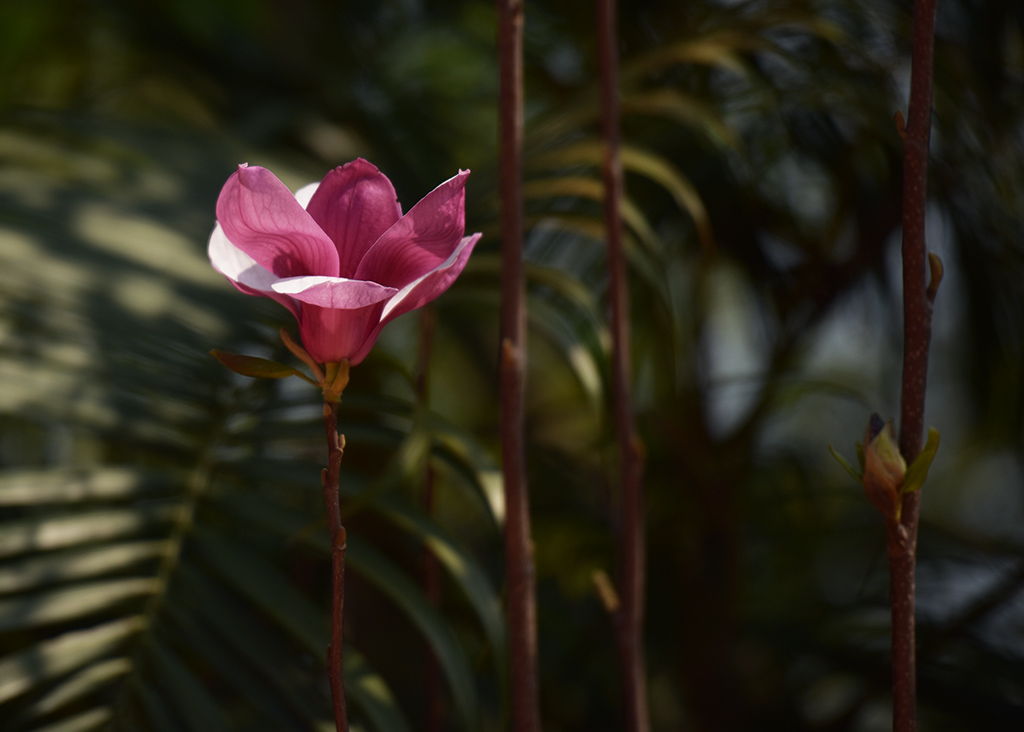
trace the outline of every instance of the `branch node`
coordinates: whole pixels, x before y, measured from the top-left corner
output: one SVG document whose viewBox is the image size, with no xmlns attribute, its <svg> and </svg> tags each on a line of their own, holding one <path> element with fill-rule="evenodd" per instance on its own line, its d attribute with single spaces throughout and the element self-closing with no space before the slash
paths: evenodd
<svg viewBox="0 0 1024 732">
<path fill-rule="evenodd" d="M 609 614 L 614 616 L 618 611 L 621 605 L 621 601 L 609 576 L 603 569 L 595 569 L 592 574 L 592 579 L 597 595 L 605 609 Z"/>
<path fill-rule="evenodd" d="M 940 257 L 933 252 L 928 252 L 927 256 L 930 272 L 930 276 L 929 283 L 927 287 L 927 296 L 930 302 L 934 302 L 936 295 L 944 273 L 944 267 Z"/>
<path fill-rule="evenodd" d="M 520 351 L 513 343 L 511 339 L 506 337 L 502 342 L 502 358 L 505 368 L 510 370 L 519 368 L 520 363 Z"/>
</svg>

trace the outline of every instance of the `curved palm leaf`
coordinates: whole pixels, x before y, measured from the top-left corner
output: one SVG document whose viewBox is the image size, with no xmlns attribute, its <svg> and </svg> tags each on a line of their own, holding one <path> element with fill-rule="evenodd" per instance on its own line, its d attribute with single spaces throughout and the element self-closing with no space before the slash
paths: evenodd
<svg viewBox="0 0 1024 732">
<path fill-rule="evenodd" d="M 112 723 L 139 729 L 262 729 L 263 719 L 275 719 L 283 728 L 322 730 L 329 720 L 329 700 L 322 679 L 323 650 L 328 636 L 324 598 L 309 599 L 289 578 L 236 514 L 222 510 L 243 494 L 284 512 L 290 501 L 280 487 L 315 479 L 322 427 L 308 410 L 300 447 L 273 416 L 290 398 L 278 401 L 263 383 L 243 382 L 220 370 L 206 354 L 210 346 L 245 342 L 262 351 L 271 331 L 243 314 L 248 310 L 272 312 L 255 300 L 236 298 L 210 270 L 200 247 L 210 214 L 194 215 L 192 205 L 208 208 L 217 182 L 209 179 L 195 203 L 180 196 L 184 174 L 163 163 L 159 140 L 137 142 L 135 149 L 104 142 L 125 157 L 119 165 L 73 149 L 87 141 L 18 132 L 35 145 L 22 149 L 20 180 L 30 181 L 42 159 L 68 160 L 88 176 L 107 166 L 98 179 L 35 178 L 53 204 L 19 207 L 20 217 L 0 223 L 3 309 L 12 318 L 0 344 L 0 370 L 17 385 L 2 403 L 3 431 L 56 456 L 39 465 L 0 471 L 0 711 L 13 730 L 92 729 Z M 425 604 L 410 579 L 364 544 L 376 581 L 422 629 L 449 670 L 464 729 L 477 729 L 477 677 L 443 616 Z M 387 684 L 353 648 L 346 653 L 346 678 L 354 719 L 388 731 L 411 728 Z M 384 401 L 364 405 L 366 445 L 388 449 L 393 481 L 402 482 L 423 462 L 412 441 L 373 426 L 389 419 Z M 494 598 L 480 569 L 458 577 L 482 611 L 485 631 L 496 641 Z M 275 467 L 252 479 L 237 454 L 261 454 L 290 443 L 292 447 L 267 461 Z M 137 176 L 162 181 L 149 192 L 130 184 Z M 58 201 L 67 215 L 57 219 L 48 209 Z M 294 406 L 315 405 L 313 392 Z M 54 434 L 33 425 L 61 425 Z"/>
</svg>

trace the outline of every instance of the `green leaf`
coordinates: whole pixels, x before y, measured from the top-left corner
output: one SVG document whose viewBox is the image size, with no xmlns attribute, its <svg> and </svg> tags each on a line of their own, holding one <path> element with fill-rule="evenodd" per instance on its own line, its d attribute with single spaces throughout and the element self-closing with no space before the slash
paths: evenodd
<svg viewBox="0 0 1024 732">
<path fill-rule="evenodd" d="M 705 252 L 710 252 L 714 243 L 708 213 L 700 196 L 692 182 L 665 158 L 642 148 L 627 144 L 622 146 L 620 153 L 623 168 L 627 171 L 642 175 L 659 184 L 671 194 L 680 208 L 691 216 Z M 586 140 L 562 149 L 536 156 L 530 159 L 531 166 L 548 168 L 583 164 L 591 166 L 601 166 L 604 156 L 604 143 L 600 140 Z"/>
<path fill-rule="evenodd" d="M 642 228 L 649 238 L 642 240 L 635 236 L 631 227 L 627 226 L 623 239 L 624 252 L 629 266 L 643 281 L 639 286 L 643 289 L 650 289 L 666 301 L 670 299 L 666 278 L 665 257 L 661 243 L 640 210 L 626 200 L 623 204 L 623 216 L 628 225 L 632 217 L 635 223 Z M 577 215 L 558 210 L 546 212 L 543 216 L 527 216 L 525 221 L 528 228 L 532 230 L 542 227 L 551 231 L 560 230 L 602 245 L 606 239 L 604 216 L 594 215 Z M 483 270 L 477 263 L 473 271 Z M 640 243 L 646 244 L 641 248 Z"/>
<path fill-rule="evenodd" d="M 920 489 L 927 477 L 930 467 L 939 446 L 940 434 L 935 428 L 929 428 L 926 443 L 922 451 L 907 470 L 900 492 L 904 494 Z"/>
<path fill-rule="evenodd" d="M 203 559 L 224 581 L 279 624 L 317 658 L 322 656 L 329 636 L 329 622 L 314 604 L 296 590 L 282 573 L 256 552 L 250 551 L 213 530 L 199 525 L 192 538 L 201 550 Z"/>
<path fill-rule="evenodd" d="M 523 195 L 526 200 L 566 197 L 587 199 L 603 204 L 605 195 L 603 181 L 598 178 L 579 176 L 562 176 L 530 180 L 523 185 Z M 642 211 L 630 198 L 624 197 L 621 203 L 621 211 L 624 222 L 651 251 L 661 251 L 660 240 Z"/>
<path fill-rule="evenodd" d="M 114 713 L 110 707 L 98 707 L 43 727 L 35 728 L 32 732 L 88 732 L 99 729 L 113 720 Z"/>
<path fill-rule="evenodd" d="M 712 254 L 714 242 L 709 215 L 701 197 L 693 183 L 680 171 L 663 157 L 634 146 L 626 145 L 621 150 L 622 163 L 625 169 L 645 176 L 661 185 L 672 194 L 678 206 L 689 214 L 693 221 L 705 254 Z"/>
<path fill-rule="evenodd" d="M 121 500 L 152 495 L 164 491 L 173 485 L 166 473 L 147 472 L 127 467 L 109 467 L 92 470 L 71 470 L 61 469 L 39 470 L 16 470 L 4 471 L 0 478 L 0 506 L 37 505 L 52 503 L 76 503 L 87 501 Z"/>
<path fill-rule="evenodd" d="M 260 676 L 259 668 L 237 653 L 222 634 L 214 632 L 197 618 L 194 613 L 185 611 L 182 605 L 167 607 L 172 620 L 171 627 L 176 641 L 183 641 L 191 652 L 201 657 L 253 710 L 257 710 L 267 728 L 295 730 L 297 721 L 277 688 Z M 314 730 L 316 719 L 309 717 L 315 709 L 306 707 L 302 715 L 301 729 Z M 237 619 L 237 614 L 229 619 Z"/>
<path fill-rule="evenodd" d="M 170 707 L 158 690 L 148 683 L 140 683 L 134 689 L 145 712 L 146 718 L 155 732 L 182 732 L 175 723 L 176 721 L 173 711 L 173 703 Z"/>
<path fill-rule="evenodd" d="M 174 700 L 175 706 L 192 732 L 228 732 L 229 726 L 217 702 L 207 691 L 190 669 L 166 643 L 159 641 L 148 644 L 147 649 L 160 688 L 166 690 Z"/>
<path fill-rule="evenodd" d="M 169 505 L 165 503 L 145 507 L 88 511 L 65 515 L 45 514 L 41 517 L 6 522 L 0 535 L 0 557 L 34 551 L 43 551 L 135 535 L 159 523 L 170 523 L 178 513 L 178 504 Z"/>
<path fill-rule="evenodd" d="M 506 664 L 507 644 L 504 615 L 500 601 L 487 575 L 473 556 L 459 545 L 434 521 L 422 513 L 410 509 L 406 504 L 386 496 L 379 501 L 376 508 L 388 519 L 415 536 L 433 553 L 448 572 L 475 610 L 493 651 L 499 678 L 504 676 L 507 668 Z"/>
<path fill-rule="evenodd" d="M 603 326 L 597 326 L 592 329 L 581 327 L 577 320 L 571 318 L 564 307 L 552 302 L 549 297 L 529 296 L 527 300 L 528 314 L 528 324 L 556 348 L 565 367 L 571 371 L 576 383 L 586 397 L 586 402 L 595 418 L 600 420 L 600 410 L 605 406 L 603 401 L 607 391 L 602 374 L 604 361 L 608 354 L 609 335 Z M 553 364 L 550 373 L 559 371 L 559 364 Z"/>
<path fill-rule="evenodd" d="M 0 594 L 28 590 L 44 585 L 60 583 L 78 579 L 87 579 L 125 570 L 167 554 L 172 545 L 168 540 L 113 543 L 64 551 L 50 552 L 0 564 Z"/>
<path fill-rule="evenodd" d="M 374 672 L 361 654 L 346 646 L 345 651 L 345 667 L 344 672 L 346 692 L 361 708 L 379 732 L 411 732 L 411 729 L 391 691 L 382 677 Z"/>
<path fill-rule="evenodd" d="M 435 608 L 429 605 L 418 586 L 388 560 L 350 532 L 348 539 L 347 566 L 375 585 L 405 611 L 435 652 L 447 679 L 465 728 L 479 729 L 480 719 L 472 672 L 454 634 Z M 244 591 L 254 602 L 272 611 L 312 648 L 322 653 L 328 634 L 324 619 L 312 620 L 316 609 L 303 608 L 308 601 L 292 589 L 283 578 L 275 579 L 276 570 L 267 567 L 253 573 L 244 565 L 263 563 L 256 555 L 248 555 L 209 532 L 201 533 L 204 549 L 224 572 L 233 572 L 228 581 Z M 302 516 L 258 499 L 248 498 L 223 504 L 244 516 L 246 523 L 266 526 L 283 536 L 300 536 L 302 540 L 326 554 L 330 549 L 326 531 L 311 533 L 301 531 L 308 521 Z M 349 667 L 346 659 L 346 685 Z"/>
<path fill-rule="evenodd" d="M 278 634 L 267 632 L 267 626 L 218 580 L 192 568 L 184 568 L 177 574 L 184 596 L 182 615 L 193 616 L 214 634 L 226 648 L 225 655 L 234 654 L 274 692 L 280 702 L 297 718 L 305 719 L 308 730 L 317 730 L 321 714 L 328 714 L 330 710 L 328 698 L 309 683 L 296 683 L 294 671 L 289 668 L 290 653 L 282 627 L 277 626 Z M 346 662 L 346 679 L 350 677 L 351 663 L 347 653 Z"/>
<path fill-rule="evenodd" d="M 225 582 L 252 602 L 303 645 L 315 658 L 323 658 L 325 648 L 330 636 L 328 619 L 289 583 L 285 576 L 256 552 L 246 550 L 210 529 L 198 527 L 194 536 L 203 552 L 203 556 Z M 381 732 L 410 732 L 385 681 L 375 674 L 346 646 L 344 671 L 346 690 L 374 722 Z"/>
<path fill-rule="evenodd" d="M 162 588 L 162 582 L 155 577 L 145 577 L 99 581 L 27 595 L 20 595 L 0 602 L 0 632 L 57 623 L 82 617 L 111 607 L 131 598 L 136 598 L 157 593 Z"/>
<path fill-rule="evenodd" d="M 424 473 L 431 448 L 430 436 L 421 429 L 414 429 L 405 436 L 387 463 L 386 468 L 378 478 L 371 483 L 370 487 L 342 508 L 342 519 L 345 520 L 373 502 L 380 496 L 388 493 L 399 487 L 416 484 Z"/>
<path fill-rule="evenodd" d="M 839 463 L 854 479 L 859 485 L 863 483 L 862 475 L 855 470 L 846 459 L 835 450 L 831 444 L 829 446 L 829 450 L 832 455 Z M 858 454 L 860 454 L 860 450 L 858 450 Z"/>
<path fill-rule="evenodd" d="M 293 376 L 297 376 L 315 386 L 320 386 L 299 370 L 271 360 L 213 349 L 209 352 L 223 365 L 238 374 L 255 378 L 281 379 Z"/>
<path fill-rule="evenodd" d="M 468 494 L 477 501 L 487 516 L 493 520 L 495 530 L 499 531 L 505 520 L 505 501 L 501 470 L 482 445 L 468 436 L 455 430 L 434 433 L 433 454 L 460 475 L 470 487 Z M 462 481 L 456 481 L 456 485 L 463 485 Z"/>
<path fill-rule="evenodd" d="M 738 149 L 740 144 L 737 136 L 717 112 L 707 103 L 674 89 L 660 88 L 626 95 L 622 100 L 622 115 L 638 114 L 667 117 L 704 132 L 715 143 L 723 147 Z"/>
<path fill-rule="evenodd" d="M 132 669 L 132 661 L 125 656 L 101 661 L 85 668 L 69 677 L 53 688 L 26 710 L 25 716 L 30 718 L 49 715 L 65 706 L 94 693 L 105 686 L 112 680 L 127 675 Z"/>
<path fill-rule="evenodd" d="M 84 630 L 68 632 L 23 650 L 8 655 L 0 661 L 0 703 L 26 692 L 41 681 L 54 678 L 92 662 L 110 653 L 126 640 L 146 627 L 146 621 L 140 617 L 128 617 Z"/>
<path fill-rule="evenodd" d="M 717 66 L 744 76 L 748 74 L 749 68 L 743 57 L 746 54 L 767 49 L 769 44 L 760 36 L 751 32 L 715 31 L 707 35 L 675 43 L 645 54 L 635 61 L 624 64 L 621 75 L 623 84 L 639 82 L 643 76 L 664 72 L 667 68 L 679 64 L 697 64 Z"/>
<path fill-rule="evenodd" d="M 472 673 L 463 651 L 450 627 L 435 608 L 430 605 L 417 585 L 369 544 L 350 534 L 348 540 L 347 557 L 353 569 L 391 598 L 408 616 L 419 629 L 432 648 L 447 679 L 464 729 L 469 730 L 480 730 L 481 723 Z"/>
</svg>

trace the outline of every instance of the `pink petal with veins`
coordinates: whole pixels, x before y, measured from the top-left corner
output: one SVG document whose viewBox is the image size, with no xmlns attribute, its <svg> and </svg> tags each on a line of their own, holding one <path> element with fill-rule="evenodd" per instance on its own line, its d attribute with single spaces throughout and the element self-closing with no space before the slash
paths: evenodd
<svg viewBox="0 0 1024 732">
<path fill-rule="evenodd" d="M 478 234 L 462 239 L 457 249 L 442 265 L 406 286 L 388 301 L 381 315 L 381 319 L 361 351 L 357 352 L 352 363 L 357 363 L 365 358 L 383 328 L 387 323 L 401 315 L 421 307 L 436 298 L 448 289 L 464 268 L 476 244 L 483 234 Z"/>
<path fill-rule="evenodd" d="M 300 335 L 303 345 L 318 363 L 339 362 L 344 359 L 349 359 L 351 366 L 360 363 L 372 347 L 376 339 L 375 331 L 386 301 L 379 301 L 359 308 L 347 309 L 326 308 L 310 304 L 303 304 L 299 322 Z"/>
<path fill-rule="evenodd" d="M 298 314 L 299 307 L 296 301 L 288 295 L 279 294 L 273 291 L 273 284 L 281 279 L 268 271 L 243 252 L 235 247 L 226 237 L 221 226 L 216 224 L 209 241 L 208 252 L 213 267 L 226 276 L 237 289 L 245 294 L 271 297 L 289 309 L 294 315 Z"/>
<path fill-rule="evenodd" d="M 257 166 L 240 166 L 223 187 L 216 206 L 218 220 L 228 240 L 265 269 L 280 277 L 311 275 L 338 276 L 338 251 L 329 237 L 303 208 L 289 189 L 269 171 Z"/>
<path fill-rule="evenodd" d="M 346 309 L 359 308 L 389 299 L 397 293 L 397 289 L 383 286 L 375 282 L 318 276 L 306 276 L 279 280 L 272 285 L 275 292 L 289 295 L 299 301 L 327 308 Z"/>
<path fill-rule="evenodd" d="M 338 361 L 346 357 L 354 364 L 353 357 L 370 337 L 380 320 L 380 315 L 388 300 L 398 291 L 372 282 L 313 276 L 280 280 L 272 286 L 275 292 L 287 295 L 302 303 L 299 318 L 300 334 L 304 347 L 318 362 Z M 366 351 L 374 344 L 372 340 Z"/>
<path fill-rule="evenodd" d="M 328 172 L 305 208 L 313 219 L 333 241 L 337 249 L 340 263 L 339 271 L 340 277 L 353 277 L 362 258 L 384 232 L 401 218 L 401 209 L 391 182 L 373 165 L 361 158 Z"/>
<path fill-rule="evenodd" d="M 402 217 L 391 182 L 372 165 L 360 159 L 329 172 L 321 183 L 308 185 L 293 195 L 275 176 L 263 168 L 242 166 L 228 179 L 217 202 L 218 223 L 210 237 L 208 251 L 212 265 L 244 293 L 274 298 L 297 317 L 303 346 L 320 364 L 348 359 L 354 365 L 364 360 L 385 324 L 443 294 L 462 271 L 481 234 L 464 237 L 466 170 L 441 184 Z"/>
<path fill-rule="evenodd" d="M 460 171 L 460 173 L 434 189 L 383 234 L 363 258 L 354 274 L 354 278 L 374 281 L 400 288 L 439 267 L 452 255 L 462 239 L 465 228 L 465 186 L 469 171 Z"/>
</svg>

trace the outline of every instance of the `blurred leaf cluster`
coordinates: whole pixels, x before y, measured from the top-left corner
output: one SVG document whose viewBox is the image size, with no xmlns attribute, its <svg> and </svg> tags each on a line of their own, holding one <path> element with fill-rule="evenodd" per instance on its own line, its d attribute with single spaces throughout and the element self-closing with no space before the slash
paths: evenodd
<svg viewBox="0 0 1024 732">
<path fill-rule="evenodd" d="M 294 188 L 359 155 L 375 162 L 412 201 L 459 168 L 470 168 L 469 229 L 487 234 L 461 280 L 437 302 L 426 393 L 416 389 L 419 319 L 413 314 L 391 324 L 345 394 L 341 428 L 349 441 L 341 478 L 350 546 L 346 672 L 355 729 L 394 732 L 425 728 L 427 655 L 438 658 L 449 729 L 485 732 L 506 725 L 496 387 L 498 276 L 495 20 L 492 6 L 478 2 L 271 0 L 4 0 L 0 7 L 0 725 L 14 732 L 332 729 L 324 670 L 329 564 L 318 474 L 324 458 L 316 390 L 296 380 L 268 384 L 234 377 L 207 355 L 212 347 L 290 362 L 275 333 L 289 316 L 274 304 L 238 295 L 204 258 L 218 189 L 239 161 L 269 166 Z M 641 0 L 622 10 L 622 94 L 637 407 L 646 450 L 650 565 L 647 634 L 654 729 L 875 731 L 888 728 L 887 593 L 881 526 L 871 506 L 827 455 L 829 442 L 849 452 L 872 411 L 897 412 L 900 354 L 899 230 L 901 146 L 892 115 L 906 104 L 909 4 L 887 0 L 805 0 L 673 3 Z M 935 730 L 1019 730 L 1024 722 L 1024 12 L 1018 3 L 948 1 L 939 10 L 929 239 L 948 272 L 937 301 L 927 420 L 944 434 L 925 492 L 918 580 L 921 726 Z M 611 625 L 592 586 L 595 570 L 614 574 L 617 486 L 611 421 L 593 11 L 589 2 L 527 3 L 528 456 L 535 529 L 545 729 L 619 730 Z M 419 582 L 426 553 L 443 567 L 442 602 L 431 604 Z M 421 495 L 429 472 L 437 504 L 426 512 Z"/>
</svg>

